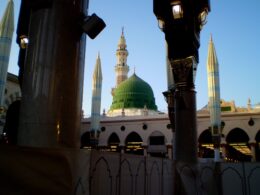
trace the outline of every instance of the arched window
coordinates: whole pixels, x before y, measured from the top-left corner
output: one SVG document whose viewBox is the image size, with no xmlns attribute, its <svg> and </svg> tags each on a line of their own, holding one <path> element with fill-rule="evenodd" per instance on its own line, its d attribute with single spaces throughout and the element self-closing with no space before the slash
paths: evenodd
<svg viewBox="0 0 260 195">
<path fill-rule="evenodd" d="M 204 158 L 214 158 L 214 148 L 212 138 L 212 134 L 210 130 L 208 129 L 204 130 L 200 135 L 198 140 L 199 144 L 199 157 Z"/>
<path fill-rule="evenodd" d="M 258 131 L 255 138 L 256 142 L 256 161 L 260 161 L 260 130 L 258 130 Z"/>
<path fill-rule="evenodd" d="M 239 128 L 235 128 L 229 132 L 226 138 L 227 146 L 227 160 L 234 161 L 251 161 L 251 151 L 248 143 L 249 139 L 249 137 L 245 131 Z"/>
<path fill-rule="evenodd" d="M 143 141 L 139 134 L 135 133 L 137 132 L 134 132 L 130 133 L 127 137 L 125 141 L 125 153 L 137 154 L 138 155 L 143 155 L 143 149 L 142 145 Z"/>
<path fill-rule="evenodd" d="M 116 133 L 112 133 L 109 137 L 108 142 L 108 150 L 114 152 L 120 152 L 119 143 L 120 145 L 120 140 L 117 134 Z"/>
<path fill-rule="evenodd" d="M 81 137 L 81 148 L 87 148 L 91 147 L 90 138 L 90 132 L 88 131 L 84 133 Z"/>
</svg>

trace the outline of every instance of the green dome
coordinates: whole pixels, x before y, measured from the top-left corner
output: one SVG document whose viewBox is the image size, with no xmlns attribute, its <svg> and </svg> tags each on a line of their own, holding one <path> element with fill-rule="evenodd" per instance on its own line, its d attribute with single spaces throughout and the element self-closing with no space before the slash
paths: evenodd
<svg viewBox="0 0 260 195">
<path fill-rule="evenodd" d="M 157 106 L 155 104 L 155 100 L 152 88 L 151 89 L 150 85 L 140 78 L 135 74 L 132 75 L 132 76 L 123 82 L 115 89 L 113 99 L 112 106 L 111 104 L 110 110 L 120 109 L 125 108 L 123 109 L 132 108 L 143 108 L 145 107 L 145 105 L 148 110 L 157 110 Z"/>
</svg>

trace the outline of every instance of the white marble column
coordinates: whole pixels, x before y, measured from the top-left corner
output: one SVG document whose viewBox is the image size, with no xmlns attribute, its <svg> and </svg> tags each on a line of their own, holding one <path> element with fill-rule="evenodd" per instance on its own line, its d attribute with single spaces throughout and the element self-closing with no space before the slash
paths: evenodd
<svg viewBox="0 0 260 195">
<path fill-rule="evenodd" d="M 123 154 L 125 153 L 124 148 L 126 147 L 122 145 L 119 146 L 120 150 L 120 153 Z"/>
<path fill-rule="evenodd" d="M 222 153 L 222 157 L 223 161 L 225 161 L 227 157 L 227 152 L 226 148 L 227 144 L 225 141 L 221 141 L 221 145 L 220 145 Z"/>
<path fill-rule="evenodd" d="M 256 142 L 250 142 L 249 144 L 251 151 L 252 156 L 251 161 L 252 162 L 256 162 Z"/>
<path fill-rule="evenodd" d="M 173 155 L 172 150 L 172 145 L 167 145 L 167 151 L 169 160 L 170 159 L 172 159 L 172 153 Z"/>
<path fill-rule="evenodd" d="M 148 155 L 147 150 L 147 145 L 143 145 L 144 155 L 145 156 L 147 156 Z"/>
</svg>

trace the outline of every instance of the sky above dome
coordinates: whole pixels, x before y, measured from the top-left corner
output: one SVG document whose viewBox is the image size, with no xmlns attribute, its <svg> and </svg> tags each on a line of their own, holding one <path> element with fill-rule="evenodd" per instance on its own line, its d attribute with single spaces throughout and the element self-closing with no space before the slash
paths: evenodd
<svg viewBox="0 0 260 195">
<path fill-rule="evenodd" d="M 164 34 L 159 30 L 157 20 L 153 13 L 152 0 L 132 1 L 134 0 L 91 0 L 89 7 L 89 14 L 95 13 L 101 17 L 106 23 L 106 27 L 95 40 L 87 39 L 87 43 L 85 63 L 85 76 L 84 81 L 83 108 L 85 115 L 90 115 L 91 106 L 92 76 L 98 52 L 100 53 L 103 75 L 102 100 L 101 109 L 108 110 L 112 102 L 111 88 L 115 86 L 115 76 L 114 67 L 116 64 L 116 58 L 115 54 L 120 36 L 122 27 L 124 27 L 124 32 L 129 53 L 128 60 L 128 64 L 130 67 L 129 76 L 131 76 L 135 70 L 138 76 L 150 84 L 153 89 L 158 110 L 167 111 L 167 105 L 162 94 L 167 88 L 165 58 L 165 47 Z M 260 102 L 260 77 L 259 79 L 260 69 L 259 59 L 260 53 L 260 0 L 251 0 L 250 3 L 233 0 L 226 1 L 222 0 L 211 0 L 211 11 L 208 17 L 208 21 L 201 33 L 201 46 L 199 50 L 200 58 L 196 79 L 197 103 L 197 109 L 201 108 L 207 104 L 208 100 L 206 63 L 208 44 L 211 32 L 219 61 L 220 77 L 221 98 L 227 101 L 234 100 L 237 106 L 246 106 L 249 97 L 253 105 Z M 15 42 L 15 32 L 12 47 L 8 71 L 14 74 L 18 74 L 17 57 L 18 59 L 18 48 Z M 13 0 L 15 5 L 15 22 L 16 24 L 19 11 L 20 0 Z M 0 18 L 2 16 L 8 0 L 0 0 Z"/>
</svg>

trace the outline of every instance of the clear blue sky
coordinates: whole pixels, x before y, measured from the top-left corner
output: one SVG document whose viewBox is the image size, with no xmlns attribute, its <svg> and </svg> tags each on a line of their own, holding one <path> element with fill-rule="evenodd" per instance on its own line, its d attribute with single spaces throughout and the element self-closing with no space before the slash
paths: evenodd
<svg viewBox="0 0 260 195">
<path fill-rule="evenodd" d="M 116 63 L 116 58 L 115 54 L 122 27 L 124 27 L 129 54 L 128 59 L 128 64 L 130 67 L 130 76 L 135 68 L 137 74 L 152 86 L 159 110 L 166 111 L 167 107 L 162 92 L 167 89 L 166 78 L 165 58 L 164 35 L 158 28 L 157 21 L 153 13 L 152 0 L 90 0 L 89 10 L 89 14 L 95 13 L 105 20 L 107 26 L 103 31 L 95 40 L 87 39 L 83 103 L 83 110 L 86 115 L 90 115 L 91 105 L 91 95 L 92 75 L 97 55 L 100 51 L 103 74 L 102 103 L 101 108 L 108 110 L 112 100 L 110 93 L 111 89 L 115 84 L 115 78 L 114 67 Z M 246 2 L 231 0 L 227 1 L 221 0 L 211 0 L 211 7 L 212 9 L 208 17 L 208 22 L 201 33 L 200 61 L 198 68 L 196 80 L 197 100 L 197 110 L 207 104 L 208 100 L 207 87 L 207 77 L 206 66 L 207 50 L 210 34 L 212 33 L 219 62 L 221 97 L 227 101 L 234 100 L 237 106 L 246 106 L 248 98 L 251 98 L 252 105 L 260 102 L 260 37 L 260 0 L 253 0 Z M 15 44 L 14 37 L 9 66 L 10 73 L 17 74 L 17 55 L 18 49 Z M 15 6 L 15 21 L 16 23 L 20 4 L 20 0 L 14 0 Z M 7 4 L 7 0 L 0 0 L 0 15 L 3 16 L 3 10 Z"/>
</svg>

